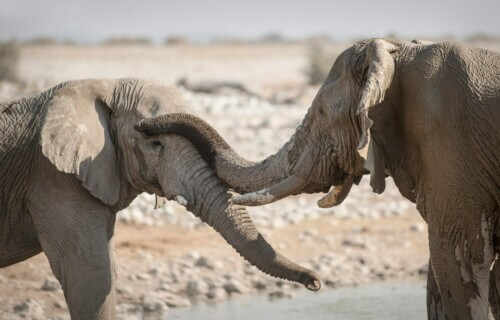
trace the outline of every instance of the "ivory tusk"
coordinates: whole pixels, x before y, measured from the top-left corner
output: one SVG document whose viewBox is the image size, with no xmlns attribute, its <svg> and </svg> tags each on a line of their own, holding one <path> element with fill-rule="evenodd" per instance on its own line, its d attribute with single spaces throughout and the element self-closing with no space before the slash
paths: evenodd
<svg viewBox="0 0 500 320">
<path fill-rule="evenodd" d="M 279 200 L 298 191 L 307 184 L 306 180 L 294 175 L 292 175 L 279 183 L 269 188 L 263 189 L 259 191 L 233 197 L 229 201 L 234 204 L 244 205 L 249 206 L 257 206 L 271 203 Z"/>
<path fill-rule="evenodd" d="M 341 185 L 337 186 L 333 186 L 327 194 L 319 200 L 317 201 L 317 205 L 322 208 L 328 208 L 339 205 L 344 201 L 348 194 L 354 182 L 354 178 L 350 175 Z"/>
<path fill-rule="evenodd" d="M 174 195 L 174 199 L 179 205 L 183 206 L 186 206 L 187 205 L 187 201 L 184 197 L 180 195 L 176 195 L 175 197 Z"/>
<path fill-rule="evenodd" d="M 162 196 L 155 195 L 155 205 L 154 209 L 158 209 L 162 208 L 165 204 L 167 199 L 164 197 L 160 197 Z"/>
</svg>

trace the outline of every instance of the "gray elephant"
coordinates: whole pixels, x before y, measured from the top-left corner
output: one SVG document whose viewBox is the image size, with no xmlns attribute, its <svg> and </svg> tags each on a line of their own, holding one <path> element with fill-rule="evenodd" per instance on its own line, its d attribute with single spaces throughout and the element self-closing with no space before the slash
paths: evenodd
<svg viewBox="0 0 500 320">
<path fill-rule="evenodd" d="M 207 124 L 191 116 L 171 115 L 165 119 L 161 130 L 180 134 L 189 139 L 222 180 L 231 188 L 244 195 L 234 197 L 231 202 L 246 205 L 263 205 L 293 194 L 325 191 L 332 186 L 330 192 L 317 202 L 320 207 L 330 207 L 339 204 L 347 196 L 352 185 L 358 182 L 364 174 L 370 174 L 370 184 L 376 193 L 384 192 L 386 175 L 392 176 L 402 195 L 416 204 L 429 229 L 430 256 L 427 299 L 428 319 L 487 319 L 489 302 L 495 318 L 500 319 L 500 266 L 497 262 L 492 266 L 499 247 L 500 227 L 498 223 L 500 196 L 500 54 L 455 43 L 406 42 L 394 40 L 372 39 L 358 42 L 343 52 L 336 60 L 327 78 L 322 85 L 304 119 L 290 140 L 275 154 L 260 162 L 249 162 L 242 158 Z M 145 125 L 144 130 L 156 131 Z"/>
<path fill-rule="evenodd" d="M 184 137 L 159 133 L 147 135 L 134 129 L 141 119 L 157 119 L 171 112 L 187 112 L 187 105 L 176 89 L 153 82 L 130 79 L 116 80 L 85 80 L 64 83 L 31 98 L 0 104 L 0 268 L 26 259 L 43 251 L 47 255 L 52 270 L 62 286 L 72 319 L 114 319 L 114 286 L 116 275 L 114 259 L 113 234 L 116 212 L 126 207 L 136 196 L 144 191 L 178 201 L 220 233 L 244 258 L 264 272 L 273 276 L 301 283 L 311 290 L 319 289 L 320 283 L 316 274 L 291 262 L 276 252 L 257 230 L 245 208 L 229 203 L 230 194 L 193 146 Z"/>
</svg>

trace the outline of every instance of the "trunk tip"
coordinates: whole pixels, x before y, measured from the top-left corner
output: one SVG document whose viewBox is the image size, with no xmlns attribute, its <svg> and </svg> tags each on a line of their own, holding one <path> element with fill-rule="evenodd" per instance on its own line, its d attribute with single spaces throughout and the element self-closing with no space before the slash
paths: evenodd
<svg viewBox="0 0 500 320">
<path fill-rule="evenodd" d="M 310 273 L 304 273 L 299 282 L 303 284 L 308 290 L 314 291 L 318 291 L 321 287 L 321 282 L 316 274 L 312 272 L 308 272 Z"/>
<path fill-rule="evenodd" d="M 312 291 L 318 291 L 321 287 L 321 282 L 318 280 L 314 280 L 305 285 L 307 289 L 311 290 Z"/>
</svg>

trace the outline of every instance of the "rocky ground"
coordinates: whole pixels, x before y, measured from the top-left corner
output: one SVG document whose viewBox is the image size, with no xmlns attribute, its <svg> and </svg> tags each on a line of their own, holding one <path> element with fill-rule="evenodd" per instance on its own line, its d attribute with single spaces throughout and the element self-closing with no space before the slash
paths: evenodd
<svg viewBox="0 0 500 320">
<path fill-rule="evenodd" d="M 118 223 L 116 230 L 116 243 L 118 272 L 117 295 L 119 319 L 138 319 L 138 315 L 145 313 L 154 314 L 158 318 L 170 308 L 187 307 L 194 303 L 217 303 L 241 294 L 258 293 L 266 294 L 271 298 L 279 298 L 293 295 L 295 290 L 307 290 L 300 285 L 269 277 L 247 263 L 230 248 L 219 235 L 210 228 L 204 227 L 189 229 L 176 225 L 152 226 Z M 322 276 L 323 290 L 391 279 L 405 279 L 425 276 L 427 267 L 427 243 L 426 228 L 417 215 L 408 214 L 390 217 L 372 218 L 338 219 L 335 215 L 306 220 L 298 224 L 290 224 L 277 228 L 261 227 L 265 237 L 287 257 L 317 271 Z M 51 274 L 46 258 L 42 254 L 23 262 L 0 270 L 0 319 L 69 319 L 61 287 Z"/>
<path fill-rule="evenodd" d="M 119 319 L 139 319 L 144 312 L 158 318 L 170 308 L 186 307 L 194 303 L 217 303 L 238 295 L 258 292 L 276 298 L 293 295 L 294 290 L 306 290 L 301 286 L 269 277 L 247 263 L 215 232 L 176 203 L 170 202 L 162 209 L 154 210 L 154 196 L 143 194 L 117 216 L 116 243 L 118 271 L 117 294 Z M 381 195 L 372 194 L 367 178 L 355 187 L 343 204 L 333 209 L 319 209 L 315 203 L 322 195 L 294 196 L 264 207 L 249 208 L 252 217 L 267 239 L 287 257 L 319 272 L 325 289 L 391 279 L 422 277 L 426 274 L 428 254 L 426 226 L 412 204 L 401 196 L 391 179 L 387 179 L 387 190 Z M 305 114 L 318 88 L 305 86 L 300 72 L 304 65 L 303 52 L 297 49 L 287 51 L 278 48 L 264 54 L 239 48 L 229 56 L 241 55 L 240 59 L 223 65 L 214 48 L 200 56 L 200 62 L 191 53 L 179 52 L 183 59 L 177 69 L 166 59 L 154 62 L 181 75 L 183 62 L 193 69 L 187 76 L 204 80 L 213 78 L 212 66 L 219 64 L 219 69 L 232 75 L 231 81 L 241 81 L 260 95 L 256 96 L 229 90 L 218 94 L 203 94 L 181 89 L 195 112 L 213 125 L 240 154 L 252 160 L 258 160 L 276 151 L 291 135 Z M 165 69 L 148 68 L 136 63 L 116 62 L 116 52 L 103 57 L 89 49 L 79 58 L 61 49 L 28 48 L 23 51 L 20 70 L 24 81 L 20 84 L 0 83 L 0 100 L 14 99 L 41 91 L 62 80 L 97 76 L 104 77 L 127 76 L 155 76 Z M 41 254 L 26 261 L 0 270 L 0 319 L 69 319 L 60 284 L 52 276 L 45 255 Z M 163 55 L 153 50 L 147 53 L 148 58 L 155 59 Z M 228 79 L 226 74 L 216 73 L 215 80 Z M 172 83 L 174 76 L 164 73 L 168 75 L 166 81 Z M 277 72 L 266 72 L 264 68 L 274 68 Z M 136 70 L 150 71 L 144 75 Z M 131 56 L 139 54 L 132 50 Z"/>
</svg>

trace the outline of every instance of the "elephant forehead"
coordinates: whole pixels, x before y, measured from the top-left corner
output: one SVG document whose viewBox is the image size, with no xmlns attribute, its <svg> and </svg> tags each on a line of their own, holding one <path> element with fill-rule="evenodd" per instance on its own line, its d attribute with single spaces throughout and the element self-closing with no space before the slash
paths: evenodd
<svg viewBox="0 0 500 320">
<path fill-rule="evenodd" d="M 152 88 L 148 88 L 142 98 L 137 108 L 137 109 L 143 118 L 150 118 L 155 117 L 169 113 L 182 112 L 187 112 L 189 108 L 188 104 L 184 98 L 178 90 L 172 87 L 166 86 L 153 86 Z"/>
</svg>

